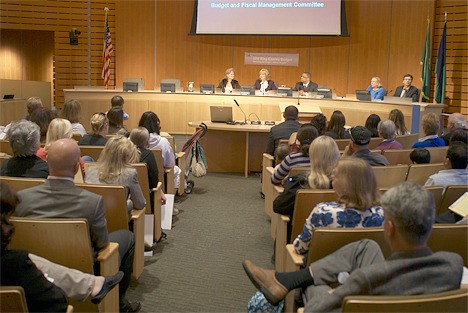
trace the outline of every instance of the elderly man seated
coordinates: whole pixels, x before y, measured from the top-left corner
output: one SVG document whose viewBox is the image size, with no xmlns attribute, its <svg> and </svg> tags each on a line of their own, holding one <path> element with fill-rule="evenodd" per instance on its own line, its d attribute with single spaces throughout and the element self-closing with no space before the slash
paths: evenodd
<svg viewBox="0 0 468 313">
<path fill-rule="evenodd" d="M 261 290 L 269 302 L 275 305 L 285 297 L 290 290 L 307 286 L 306 295 L 305 312 L 327 312 L 340 310 L 343 299 L 351 295 L 414 295 L 436 293 L 460 288 L 463 270 L 463 258 L 457 254 L 448 252 L 439 252 L 433 253 L 427 245 L 427 240 L 431 232 L 434 220 L 435 206 L 432 196 L 422 187 L 410 182 L 406 182 L 387 191 L 383 196 L 381 202 L 384 212 L 384 236 L 393 254 L 385 260 L 377 243 L 367 239 L 352 243 L 313 263 L 309 267 L 296 272 L 280 273 L 256 267 L 251 261 L 244 261 L 243 266 L 252 283 Z M 329 284 L 342 283 L 335 289 L 330 289 Z M 338 279 L 349 275 L 346 279 Z"/>
</svg>

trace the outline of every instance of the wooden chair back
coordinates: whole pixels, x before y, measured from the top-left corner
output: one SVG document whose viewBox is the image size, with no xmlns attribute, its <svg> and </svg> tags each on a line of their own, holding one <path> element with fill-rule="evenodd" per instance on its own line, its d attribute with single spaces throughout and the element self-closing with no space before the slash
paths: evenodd
<svg viewBox="0 0 468 313">
<path fill-rule="evenodd" d="M 435 147 L 427 148 L 427 150 L 429 150 L 431 157 L 430 163 L 443 163 L 445 162 L 448 148 L 448 146 L 444 146 L 446 147 Z"/>
<path fill-rule="evenodd" d="M 10 145 L 8 140 L 0 140 L 0 152 L 3 152 L 11 156 L 13 156 L 13 151 Z"/>
<path fill-rule="evenodd" d="M 77 133 L 73 133 L 72 136 L 72 138 L 78 142 L 80 141 L 82 137 L 81 135 Z"/>
<path fill-rule="evenodd" d="M 2 167 L 4 162 L 10 158 L 12 156 L 9 156 L 5 154 L 6 155 L 0 155 L 0 168 Z"/>
<path fill-rule="evenodd" d="M 446 187 L 445 191 L 442 198 L 439 210 L 437 214 L 443 213 L 447 211 L 450 205 L 451 205 L 466 192 L 468 192 L 468 185 L 451 185 Z"/>
<path fill-rule="evenodd" d="M 465 267 L 468 265 L 468 224 L 434 224 L 433 227 L 432 232 L 428 240 L 428 245 L 433 252 L 442 251 L 447 251 L 456 253 L 460 255 L 464 260 Z"/>
<path fill-rule="evenodd" d="M 387 159 L 389 161 L 390 165 L 407 164 L 412 164 L 412 162 L 410 158 L 410 153 L 414 150 L 412 149 L 395 150 L 389 149 L 391 150 L 384 150 L 382 153 Z"/>
<path fill-rule="evenodd" d="M 442 198 L 443 194 L 444 188 L 443 186 L 425 186 L 425 189 L 433 196 L 435 204 L 435 208 L 436 212 L 438 212 L 440 208 Z"/>
<path fill-rule="evenodd" d="M 93 161 L 98 161 L 99 157 L 101 153 L 104 148 L 104 146 L 79 146 L 82 158 L 84 156 L 89 156 L 93 158 L 95 160 Z"/>
<path fill-rule="evenodd" d="M 77 187 L 81 188 L 102 196 L 103 198 L 108 232 L 111 232 L 122 229 L 127 230 L 129 229 L 128 224 L 129 223 L 126 198 L 125 187 L 120 185 L 94 184 L 76 184 Z"/>
<path fill-rule="evenodd" d="M 369 143 L 368 148 L 371 150 L 375 149 L 383 140 L 383 138 L 377 137 L 372 137 Z"/>
<path fill-rule="evenodd" d="M 400 183 L 405 181 L 407 175 L 408 169 L 408 165 L 392 165 L 388 166 L 372 166 L 376 179 L 378 188 L 389 188 L 399 184 Z"/>
<path fill-rule="evenodd" d="M 310 167 L 308 166 L 306 167 L 292 167 L 289 172 L 289 175 L 287 176 L 291 177 L 295 176 L 299 174 L 306 173 L 310 172 Z"/>
<path fill-rule="evenodd" d="M 417 141 L 419 137 L 419 133 L 414 133 L 416 134 L 413 134 L 398 136 L 394 139 L 397 141 L 403 146 L 403 149 L 410 149 Z"/>
<path fill-rule="evenodd" d="M 268 184 L 267 182 L 271 179 L 271 175 L 269 176 L 266 170 L 267 167 L 273 167 L 275 161 L 273 156 L 267 153 L 263 153 L 262 164 L 262 191 L 263 195 L 265 195 Z"/>
<path fill-rule="evenodd" d="M 408 174 L 406 179 L 407 181 L 414 182 L 420 185 L 424 185 L 430 176 L 440 171 L 441 170 L 445 169 L 445 167 L 443 163 L 431 163 L 427 164 L 416 164 L 410 165 L 408 172 Z"/>
<path fill-rule="evenodd" d="M 157 164 L 158 170 L 158 178 L 161 183 L 162 183 L 163 191 L 164 193 L 166 190 L 165 173 L 165 169 L 163 165 L 162 151 L 161 149 L 157 149 L 153 148 L 149 150 L 153 153 Z"/>
<path fill-rule="evenodd" d="M 147 167 L 145 163 L 135 163 L 131 165 L 136 169 L 139 183 L 146 201 L 145 213 L 147 214 L 151 214 L 150 192 L 149 184 L 148 173 Z"/>
<path fill-rule="evenodd" d="M 313 230 L 313 234 L 310 242 L 309 251 L 307 262 L 307 267 L 313 262 L 318 260 L 334 252 L 338 249 L 350 243 L 363 239 L 372 239 L 378 243 L 385 257 L 387 257 L 391 255 L 390 249 L 385 241 L 384 235 L 382 227 L 377 227 L 375 228 L 317 228 Z"/>
<path fill-rule="evenodd" d="M 19 286 L 0 286 L 0 312 L 10 312 L 15 313 L 28 312 L 28 309 L 24 289 Z"/>
<path fill-rule="evenodd" d="M 162 137 L 166 138 L 169 142 L 172 149 L 174 153 L 176 152 L 176 148 L 175 141 L 174 137 L 168 134 L 161 134 Z"/>
<path fill-rule="evenodd" d="M 9 247 L 12 249 L 21 249 L 45 258 L 53 262 L 88 273 L 93 273 L 94 260 L 90 237 L 89 228 L 85 219 L 51 218 L 43 218 L 37 219 L 27 218 L 11 217 L 10 220 L 15 226 L 15 232 L 13 236 Z M 107 247 L 98 252 L 97 260 L 100 262 L 100 274 L 105 276 L 110 275 L 114 275 L 118 270 L 118 244 L 110 243 Z M 118 287 L 107 294 L 101 305 L 103 312 L 118 311 Z M 84 312 L 98 312 L 98 306 L 93 304 L 89 300 L 84 302 L 72 301 L 75 311 Z"/>
<path fill-rule="evenodd" d="M 293 241 L 301 232 L 304 226 L 306 220 L 314 208 L 318 203 L 325 202 L 337 201 L 338 197 L 334 190 L 301 189 L 296 192 L 296 198 L 294 206 L 294 211 L 292 219 L 292 226 L 291 241 Z"/>
<path fill-rule="evenodd" d="M 468 289 L 457 289 L 455 290 L 432 294 L 403 296 L 347 296 L 343 301 L 342 308 L 342 312 L 349 313 L 376 312 L 461 312 L 466 313 L 468 306 Z"/>
<path fill-rule="evenodd" d="M 35 178 L 10 177 L 6 176 L 0 176 L 0 181 L 2 181 L 6 183 L 10 186 L 10 188 L 16 192 L 21 191 L 21 190 L 31 188 L 40 185 L 45 182 L 45 179 Z"/>
<path fill-rule="evenodd" d="M 350 143 L 350 139 L 335 139 L 335 141 L 337 144 L 338 148 L 340 151 L 344 150 L 349 143 Z"/>
</svg>

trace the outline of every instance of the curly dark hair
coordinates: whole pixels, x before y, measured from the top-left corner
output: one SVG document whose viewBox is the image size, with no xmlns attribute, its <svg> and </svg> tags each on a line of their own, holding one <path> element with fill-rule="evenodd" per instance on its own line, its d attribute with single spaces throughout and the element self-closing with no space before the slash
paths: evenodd
<svg viewBox="0 0 468 313">
<path fill-rule="evenodd" d="M 324 132 L 326 128 L 327 120 L 326 116 L 321 113 L 316 115 L 312 118 L 311 123 L 317 130 L 319 135 L 323 135 Z"/>
<path fill-rule="evenodd" d="M 9 243 L 10 243 L 11 237 L 14 231 L 14 227 L 9 220 L 9 218 L 15 210 L 16 207 L 20 201 L 20 199 L 16 192 L 11 189 L 8 184 L 4 182 L 0 182 L 1 214 L 1 250 L 5 251 Z"/>
<path fill-rule="evenodd" d="M 149 111 L 143 113 L 140 119 L 138 126 L 141 127 L 145 127 L 151 135 L 151 133 L 161 134 L 160 133 L 160 128 L 161 130 L 160 124 L 160 120 L 157 115 L 156 113 Z"/>
</svg>

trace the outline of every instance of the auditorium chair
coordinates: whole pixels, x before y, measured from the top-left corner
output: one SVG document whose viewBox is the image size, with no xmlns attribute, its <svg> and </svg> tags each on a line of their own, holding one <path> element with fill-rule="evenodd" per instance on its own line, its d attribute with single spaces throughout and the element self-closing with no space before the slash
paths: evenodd
<svg viewBox="0 0 468 313">
<path fill-rule="evenodd" d="M 274 213 L 276 219 L 277 219 L 275 248 L 275 269 L 278 271 L 285 271 L 286 256 L 286 252 L 285 248 L 287 244 L 292 243 L 296 237 L 300 234 L 304 226 L 306 220 L 309 216 L 314 208 L 318 203 L 336 201 L 338 198 L 334 190 L 302 189 L 296 191 L 296 197 L 294 205 L 294 212 L 292 217 L 290 216 L 278 214 Z M 290 242 L 287 241 L 288 225 L 290 221 L 292 230 Z"/>
<path fill-rule="evenodd" d="M 129 230 L 129 218 L 127 208 L 127 198 L 124 186 L 118 185 L 94 184 L 76 184 L 76 186 L 102 196 L 104 202 L 105 214 L 107 222 L 107 228 L 109 233 L 120 229 Z M 137 279 L 139 278 L 143 270 L 144 264 L 144 228 L 145 224 L 144 215 L 144 210 L 132 210 L 130 218 L 133 226 L 134 239 L 135 243 L 134 251 L 133 276 Z"/>
<path fill-rule="evenodd" d="M 9 312 L 20 313 L 24 312 L 25 313 L 29 312 L 27 305 L 25 293 L 23 288 L 19 286 L 0 286 L 0 312 Z M 73 306 L 68 304 L 67 308 L 66 313 L 73 313 Z"/>
<path fill-rule="evenodd" d="M 355 295 L 345 297 L 342 304 L 342 312 L 349 313 L 378 312 L 461 312 L 466 313 L 468 306 L 468 289 L 458 289 L 450 291 L 422 295 L 400 296 L 369 296 Z"/>
<path fill-rule="evenodd" d="M 445 169 L 444 163 L 432 163 L 428 164 L 414 164 L 409 166 L 408 174 L 406 180 L 407 181 L 416 183 L 423 186 L 431 175 L 438 173 L 441 170 Z"/>
<path fill-rule="evenodd" d="M 4 154 L 5 155 L 0 155 L 0 168 L 2 167 L 4 162 L 10 158 L 11 158 L 11 156 Z"/>
<path fill-rule="evenodd" d="M 443 186 L 425 186 L 425 188 L 433 197 L 435 203 L 435 207 L 436 215 L 438 211 L 439 211 L 443 194 L 444 188 Z"/>
<path fill-rule="evenodd" d="M 382 151 L 382 154 L 386 157 L 390 164 L 391 165 L 408 164 L 412 164 L 412 162 L 410 158 L 410 153 L 415 149 L 404 149 L 398 150 L 400 149 L 388 149 L 390 150 L 386 150 Z"/>
<path fill-rule="evenodd" d="M 10 145 L 8 140 L 0 140 L 0 152 L 1 152 L 5 153 L 11 156 L 13 156 L 13 152 Z"/>
<path fill-rule="evenodd" d="M 428 240 L 428 245 L 433 252 L 444 251 L 453 252 L 459 254 L 463 258 L 465 267 L 468 265 L 468 224 L 434 224 L 433 227 L 432 232 Z"/>
<path fill-rule="evenodd" d="M 159 181 L 162 182 L 163 192 L 167 194 L 174 194 L 175 192 L 174 179 L 174 168 L 163 168 L 162 150 L 153 148 L 149 150 L 153 153 L 157 164 L 159 175 Z M 185 173 L 181 173 L 182 176 Z"/>
<path fill-rule="evenodd" d="M 10 188 L 16 192 L 20 191 L 21 190 L 31 188 L 41 184 L 45 182 L 45 179 L 35 178 L 12 177 L 5 176 L 0 176 L 0 181 L 2 181 L 8 184 Z"/>
<path fill-rule="evenodd" d="M 419 137 L 419 133 L 414 133 L 416 134 L 411 134 L 399 136 L 398 136 L 394 139 L 399 142 L 402 145 L 403 149 L 410 149 L 417 141 Z"/>
<path fill-rule="evenodd" d="M 431 163 L 443 163 L 446 161 L 446 157 L 448 148 L 448 146 L 444 146 L 446 147 L 431 147 L 426 149 L 430 152 L 431 158 Z"/>
<path fill-rule="evenodd" d="M 73 139 L 78 142 L 80 141 L 82 137 L 81 134 L 73 133 L 72 135 L 72 139 Z"/>
<path fill-rule="evenodd" d="M 377 186 L 380 188 L 389 188 L 397 185 L 405 181 L 407 176 L 408 169 L 408 165 L 391 165 L 389 166 L 372 166 L 372 170 L 373 170 L 376 178 Z"/>
<path fill-rule="evenodd" d="M 337 144 L 339 150 L 341 151 L 345 150 L 346 146 L 350 143 L 350 139 L 335 139 L 335 141 Z"/>
<path fill-rule="evenodd" d="M 267 183 L 269 178 L 272 176 L 270 175 L 269 177 L 267 172 L 267 170 L 266 172 L 267 167 L 274 167 L 275 165 L 275 160 L 273 156 L 267 153 L 263 153 L 262 164 L 262 191 L 263 197 L 265 197 L 266 189 L 268 185 Z"/>
<path fill-rule="evenodd" d="M 383 140 L 383 138 L 377 137 L 372 137 L 369 143 L 368 148 L 371 150 L 375 149 Z M 378 153 L 380 153 L 379 151 Z"/>
<path fill-rule="evenodd" d="M 387 244 L 386 244 L 382 227 L 377 227 L 375 228 L 315 228 L 310 242 L 308 255 L 307 258 L 307 267 L 313 262 L 318 260 L 332 253 L 347 244 L 363 239 L 371 239 L 377 242 L 381 248 L 384 255 L 386 257 L 390 256 L 390 249 Z M 286 269 L 287 272 L 299 270 L 304 264 L 304 256 L 296 253 L 292 244 L 288 244 L 286 247 L 287 254 Z M 285 300 L 285 312 L 293 312 L 294 308 L 294 291 L 290 291 Z"/>
<path fill-rule="evenodd" d="M 81 156 L 89 156 L 91 157 L 97 162 L 101 153 L 104 148 L 104 146 L 87 146 L 79 145 Z"/>
<path fill-rule="evenodd" d="M 440 214 L 446 212 L 451 205 L 457 200 L 466 192 L 468 192 L 468 185 L 448 185 L 450 186 L 446 186 L 441 202 L 439 210 L 436 214 Z"/>
<path fill-rule="evenodd" d="M 277 226 L 281 219 L 280 215 L 274 212 L 273 211 L 273 203 L 277 196 L 278 197 L 283 191 L 284 193 L 284 187 L 279 185 L 272 185 L 271 198 L 271 214 L 272 212 L 271 220 L 270 235 L 274 241 L 277 235 Z"/>
<path fill-rule="evenodd" d="M 93 274 L 94 257 L 93 255 L 88 225 L 86 219 L 65 219 L 63 218 L 39 219 L 11 217 L 10 220 L 15 226 L 15 231 L 9 246 L 10 249 L 21 249 L 45 258 L 55 263 L 88 273 Z M 106 276 L 115 275 L 119 267 L 118 244 L 110 242 L 108 246 L 99 251 L 97 255 L 97 259 L 100 269 L 100 275 Z M 119 308 L 119 301 L 118 288 L 114 288 L 106 296 L 101 303 L 101 312 L 118 312 Z M 88 300 L 84 302 L 70 301 L 76 312 L 98 312 L 98 306 Z"/>
<path fill-rule="evenodd" d="M 265 199 L 264 208 L 266 214 L 271 218 L 273 217 L 273 199 L 274 201 L 273 188 L 274 186 L 271 181 L 271 176 L 273 175 L 274 169 L 273 167 L 267 167 L 266 169 L 266 173 L 265 177 L 262 178 L 265 182 L 266 187 L 264 195 Z"/>
</svg>

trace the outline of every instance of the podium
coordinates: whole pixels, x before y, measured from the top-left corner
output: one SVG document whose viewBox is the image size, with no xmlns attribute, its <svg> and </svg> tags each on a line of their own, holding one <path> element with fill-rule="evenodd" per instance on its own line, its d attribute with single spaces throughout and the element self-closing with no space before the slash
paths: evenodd
<svg viewBox="0 0 468 313">
<path fill-rule="evenodd" d="M 299 114 L 298 118 L 300 122 L 307 123 L 311 121 L 312 117 L 313 117 L 318 114 L 322 113 L 322 111 L 319 106 L 313 103 L 309 103 L 295 104 L 293 105 L 289 102 L 279 102 L 279 107 L 282 114 L 283 114 L 287 106 L 295 106 L 298 110 Z"/>
</svg>

